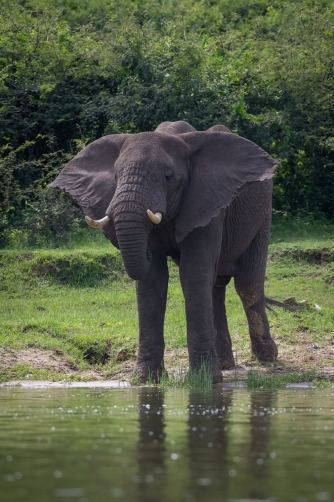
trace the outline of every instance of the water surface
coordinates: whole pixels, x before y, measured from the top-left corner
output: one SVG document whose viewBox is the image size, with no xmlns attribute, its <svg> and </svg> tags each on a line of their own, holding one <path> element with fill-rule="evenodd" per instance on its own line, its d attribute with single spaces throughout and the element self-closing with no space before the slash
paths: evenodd
<svg viewBox="0 0 334 502">
<path fill-rule="evenodd" d="M 0 502 L 38 502 L 64 500 L 83 502 L 98 502 L 112 500 L 173 502 L 178 501 L 227 501 L 231 502 L 282 501 L 293 502 L 334 501 L 334 390 L 300 389 L 247 391 L 243 389 L 216 389 L 208 391 L 156 389 L 152 388 L 106 389 L 4 389 L 0 390 Z"/>
</svg>

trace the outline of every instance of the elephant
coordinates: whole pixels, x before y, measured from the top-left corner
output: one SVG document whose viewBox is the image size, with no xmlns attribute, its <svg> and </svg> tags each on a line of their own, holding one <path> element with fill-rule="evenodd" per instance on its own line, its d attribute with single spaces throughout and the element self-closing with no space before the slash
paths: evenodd
<svg viewBox="0 0 334 502">
<path fill-rule="evenodd" d="M 232 368 L 235 364 L 225 310 L 225 290 L 232 276 L 247 317 L 252 353 L 260 361 L 274 361 L 277 356 L 277 347 L 271 336 L 265 308 L 264 282 L 271 221 L 272 179 L 277 163 L 269 154 L 252 142 L 233 133 L 224 125 L 216 125 L 205 131 L 198 131 L 186 121 L 163 122 L 152 132 L 108 135 L 94 141 L 76 155 L 49 186 L 67 192 L 83 210 L 88 224 L 98 229 L 120 250 L 126 271 L 136 282 L 139 328 L 139 348 L 134 374 L 140 382 L 159 380 L 164 370 L 164 323 L 169 275 L 167 256 L 177 264 L 185 302 L 189 364 L 190 370 L 197 371 L 206 363 L 210 369 L 213 383 L 222 381 L 222 369 Z"/>
</svg>

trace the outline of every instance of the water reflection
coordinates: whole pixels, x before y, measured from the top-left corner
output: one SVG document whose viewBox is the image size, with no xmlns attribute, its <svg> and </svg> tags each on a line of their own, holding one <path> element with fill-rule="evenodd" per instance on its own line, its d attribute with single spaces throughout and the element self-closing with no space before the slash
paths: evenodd
<svg viewBox="0 0 334 502">
<path fill-rule="evenodd" d="M 137 449 L 138 473 L 132 480 L 139 485 L 138 496 L 138 501 L 156 502 L 161 500 L 161 491 L 165 483 L 165 440 L 164 395 L 164 391 L 159 389 L 154 389 L 140 388 L 138 395 L 138 440 Z"/>
<path fill-rule="evenodd" d="M 203 391 L 171 389 L 142 388 L 107 391 L 63 390 L 48 392 L 17 390 L 0 392 L 0 502 L 43 502 L 47 500 L 76 500 L 80 502 L 97 502 L 116 499 L 143 502 L 174 502 L 174 500 L 188 502 L 235 502 L 243 500 L 310 502 L 321 500 L 334 501 L 334 479 L 332 473 L 334 457 L 334 421 L 333 390 L 271 391 L 250 392 L 238 389 Z"/>
<path fill-rule="evenodd" d="M 178 495 L 188 502 L 194 502 L 200 500 L 214 500 L 218 497 L 223 500 L 238 496 L 244 499 L 266 500 L 272 496 L 271 483 L 270 446 L 272 411 L 276 401 L 276 394 L 272 392 L 256 392 L 243 396 L 247 399 L 240 400 L 240 394 L 233 389 L 216 390 L 206 391 L 190 390 L 188 394 L 187 418 L 180 423 L 186 426 L 186 433 L 181 435 L 182 443 L 178 445 L 179 451 L 172 440 L 165 444 L 165 393 L 157 389 L 140 389 L 139 395 L 138 434 L 138 473 L 134 480 L 138 483 L 138 498 L 141 502 L 162 500 L 168 477 L 169 481 L 168 491 L 173 491 L 170 486 L 170 477 L 183 487 Z M 167 454 L 169 443 L 173 445 L 173 452 L 182 451 L 179 463 L 179 471 L 182 475 L 182 484 L 169 459 L 179 457 L 178 453 Z M 168 416 L 167 435 L 170 428 L 170 416 Z M 172 497 L 166 493 L 166 501 Z"/>
<path fill-rule="evenodd" d="M 217 482 L 216 475 L 218 469 L 219 473 L 219 485 L 226 487 L 229 481 L 227 452 L 228 442 L 229 406 L 231 406 L 233 395 L 233 389 L 222 392 L 213 390 L 206 393 L 190 390 L 189 394 L 187 438 L 188 442 L 188 464 L 190 471 L 190 477 L 187 489 L 187 499 L 192 500 L 196 499 L 196 492 L 201 488 L 208 487 Z"/>
<path fill-rule="evenodd" d="M 262 500 L 267 497 L 270 484 L 270 450 L 269 452 L 271 420 L 273 404 L 276 403 L 276 393 L 263 391 L 264 392 L 255 392 L 251 393 L 249 412 L 250 420 L 250 442 L 249 451 L 244 454 L 249 460 L 249 472 L 252 482 L 249 488 L 249 498 Z"/>
</svg>

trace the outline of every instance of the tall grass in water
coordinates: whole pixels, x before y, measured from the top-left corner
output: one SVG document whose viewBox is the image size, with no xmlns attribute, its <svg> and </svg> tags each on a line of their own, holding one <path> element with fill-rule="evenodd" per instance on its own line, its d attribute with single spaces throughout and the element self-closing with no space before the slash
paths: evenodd
<svg viewBox="0 0 334 502">
<path fill-rule="evenodd" d="M 198 370 L 193 370 L 189 368 L 185 367 L 180 367 L 175 370 L 173 370 L 168 374 L 165 370 L 157 383 L 153 382 L 149 377 L 148 385 L 155 385 L 164 387 L 179 388 L 195 388 L 208 389 L 212 388 L 212 368 L 210 364 L 203 362 L 201 366 Z"/>
</svg>

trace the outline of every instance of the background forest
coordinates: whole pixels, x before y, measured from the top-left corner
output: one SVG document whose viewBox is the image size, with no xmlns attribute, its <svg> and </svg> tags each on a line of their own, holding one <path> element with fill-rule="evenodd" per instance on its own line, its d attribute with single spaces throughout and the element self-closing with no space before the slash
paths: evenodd
<svg viewBox="0 0 334 502">
<path fill-rule="evenodd" d="M 46 239 L 56 245 L 81 225 L 82 218 L 76 207 L 69 203 L 64 195 L 47 190 L 47 185 L 78 150 L 105 134 L 152 130 L 163 120 L 185 120 L 201 131 L 217 123 L 223 123 L 233 131 L 255 142 L 280 161 L 275 179 L 274 210 L 303 217 L 334 220 L 334 3 L 328 0 L 269 1 L 221 0 L 10 0 L 0 0 L 0 246 L 5 247 L 23 238 L 36 245 Z"/>
</svg>

